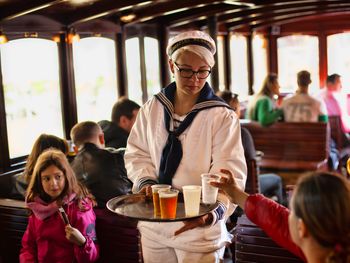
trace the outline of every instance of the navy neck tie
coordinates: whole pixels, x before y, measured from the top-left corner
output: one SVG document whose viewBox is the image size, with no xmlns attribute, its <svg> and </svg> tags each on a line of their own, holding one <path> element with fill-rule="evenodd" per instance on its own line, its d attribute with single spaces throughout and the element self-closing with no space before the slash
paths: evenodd
<svg viewBox="0 0 350 263">
<path fill-rule="evenodd" d="M 199 96 L 195 105 L 177 129 L 173 131 L 170 128 L 170 124 L 173 120 L 174 108 L 174 100 L 176 89 L 176 84 L 174 81 L 159 93 L 154 96 L 164 105 L 164 116 L 165 126 L 169 134 L 167 140 L 166 144 L 163 149 L 160 163 L 159 176 L 159 183 L 164 184 L 172 184 L 172 179 L 181 161 L 183 155 L 181 142 L 178 138 L 189 126 L 199 111 L 214 107 L 225 107 L 230 108 L 225 102 L 214 94 L 212 89 L 207 82 L 200 92 Z"/>
</svg>

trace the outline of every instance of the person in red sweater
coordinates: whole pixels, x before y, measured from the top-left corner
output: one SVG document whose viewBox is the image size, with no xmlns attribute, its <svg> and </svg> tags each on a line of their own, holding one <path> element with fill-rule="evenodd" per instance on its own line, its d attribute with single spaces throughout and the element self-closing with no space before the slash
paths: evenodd
<svg viewBox="0 0 350 263">
<path fill-rule="evenodd" d="M 328 172 L 314 172 L 308 173 L 300 178 L 294 190 L 290 203 L 290 210 L 277 203 L 259 194 L 249 195 L 240 189 L 237 185 L 232 175 L 229 171 L 223 169 L 220 171 L 228 176 L 222 177 L 220 182 L 211 182 L 212 185 L 218 187 L 226 193 L 232 202 L 239 205 L 245 212 L 248 218 L 262 229 L 277 243 L 281 246 L 287 249 L 308 263 L 350 263 L 350 182 L 343 177 L 337 174 Z"/>
</svg>

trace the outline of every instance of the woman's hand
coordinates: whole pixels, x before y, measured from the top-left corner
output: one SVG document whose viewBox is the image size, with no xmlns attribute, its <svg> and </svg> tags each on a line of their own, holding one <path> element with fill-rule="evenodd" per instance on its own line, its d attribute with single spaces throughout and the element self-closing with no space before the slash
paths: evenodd
<svg viewBox="0 0 350 263">
<path fill-rule="evenodd" d="M 66 236 L 67 240 L 68 240 L 73 243 L 79 246 L 83 246 L 85 244 L 86 240 L 86 239 L 79 230 L 75 228 L 68 224 L 65 228 Z"/>
<path fill-rule="evenodd" d="M 229 170 L 223 169 L 219 170 L 226 175 L 228 176 L 222 176 L 220 180 L 220 182 L 210 182 L 211 185 L 217 187 L 223 191 L 229 198 L 231 202 L 236 204 L 240 206 L 243 210 L 244 209 L 244 205 L 246 201 L 246 200 L 249 195 L 240 189 L 234 179 L 232 174 Z"/>
<path fill-rule="evenodd" d="M 146 196 L 146 197 L 151 198 L 152 198 L 152 190 L 151 185 L 146 185 L 142 187 L 138 193 L 143 194 L 147 195 Z"/>
<path fill-rule="evenodd" d="M 186 231 L 193 229 L 197 227 L 204 227 L 210 225 L 212 222 L 213 218 L 212 214 L 207 214 L 201 217 L 186 221 L 182 222 L 184 223 L 184 226 L 174 232 L 175 236 L 180 234 Z"/>
</svg>

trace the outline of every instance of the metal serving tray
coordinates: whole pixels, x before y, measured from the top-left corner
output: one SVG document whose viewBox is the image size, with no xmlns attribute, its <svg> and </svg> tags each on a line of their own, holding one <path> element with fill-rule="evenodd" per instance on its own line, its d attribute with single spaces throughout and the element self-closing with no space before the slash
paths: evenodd
<svg viewBox="0 0 350 263">
<path fill-rule="evenodd" d="M 186 218 L 183 197 L 182 193 L 179 193 L 178 198 L 177 207 L 176 218 L 172 219 L 163 219 L 154 216 L 154 211 L 153 202 L 151 198 L 146 198 L 145 194 L 136 194 L 124 195 L 113 198 L 108 201 L 106 205 L 108 209 L 114 213 L 124 216 L 142 221 L 163 222 L 168 222 L 183 221 L 192 219 L 203 216 L 218 207 L 218 203 L 208 205 L 201 203 L 200 206 L 199 214 L 195 216 L 187 217 Z"/>
</svg>

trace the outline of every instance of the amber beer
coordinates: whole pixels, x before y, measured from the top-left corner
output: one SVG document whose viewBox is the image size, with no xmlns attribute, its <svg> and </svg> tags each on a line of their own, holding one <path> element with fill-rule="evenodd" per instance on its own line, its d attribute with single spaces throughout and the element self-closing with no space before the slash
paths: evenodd
<svg viewBox="0 0 350 263">
<path fill-rule="evenodd" d="M 151 185 L 152 191 L 153 202 L 154 208 L 154 216 L 156 217 L 160 217 L 161 215 L 160 207 L 159 196 L 158 191 L 161 189 L 169 189 L 172 187 L 169 185 L 161 184 Z"/>
<path fill-rule="evenodd" d="M 180 191 L 173 189 L 163 189 L 159 191 L 158 190 L 160 202 L 161 218 L 164 219 L 172 219 L 176 218 L 177 202 L 178 192 Z"/>
</svg>

